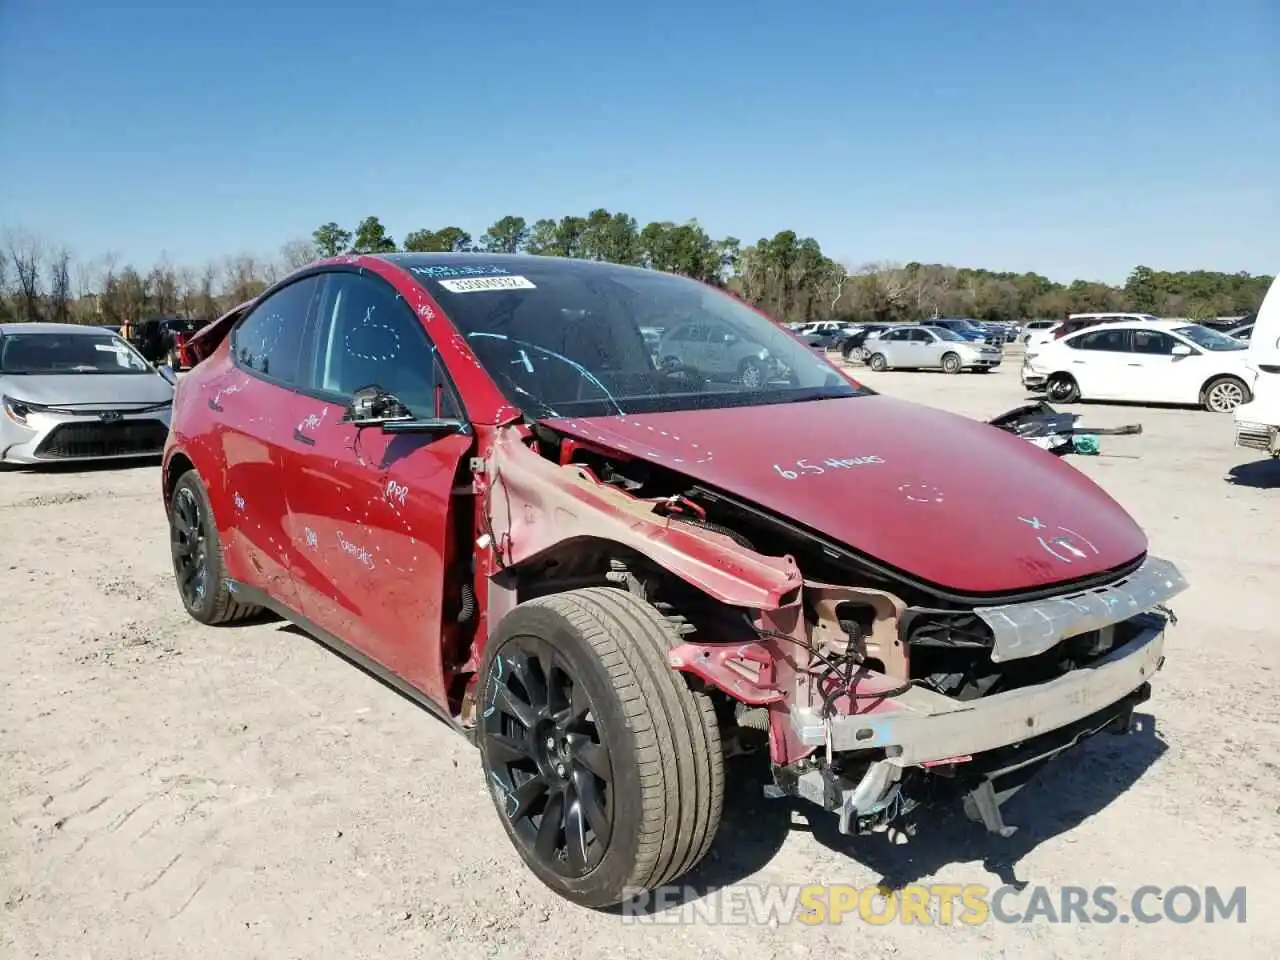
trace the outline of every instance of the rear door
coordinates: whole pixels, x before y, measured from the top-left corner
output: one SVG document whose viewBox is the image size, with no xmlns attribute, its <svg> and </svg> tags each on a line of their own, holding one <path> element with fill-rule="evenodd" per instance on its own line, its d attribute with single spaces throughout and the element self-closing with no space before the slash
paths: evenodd
<svg viewBox="0 0 1280 960">
<path fill-rule="evenodd" d="M 287 528 L 287 508 L 283 485 L 282 440 L 292 433 L 288 411 L 302 373 L 301 358 L 309 347 L 311 310 L 320 282 L 312 275 L 280 288 L 253 308 L 231 332 L 229 346 L 232 363 L 221 378 L 209 383 L 208 406 L 217 423 L 215 435 L 225 476 L 206 486 L 220 488 L 224 496 L 212 505 L 222 532 L 231 576 L 259 586 L 290 609 L 298 609 L 291 572 L 298 555 Z"/>
<path fill-rule="evenodd" d="M 1055 372 L 1064 372 L 1072 376 L 1079 386 L 1082 396 L 1088 399 L 1125 399 L 1132 386 L 1131 368 L 1127 366 L 1131 358 L 1129 347 L 1129 330 L 1122 328 L 1105 328 L 1079 334 L 1065 339 L 1054 349 L 1059 358 Z"/>
<path fill-rule="evenodd" d="M 377 426 L 357 427 L 342 421 L 346 406 L 358 389 L 375 384 L 399 397 L 417 418 L 465 416 L 423 323 L 387 281 L 367 273 L 336 271 L 327 273 L 317 309 L 315 344 L 305 390 L 291 408 L 290 440 L 285 479 L 290 513 L 289 537 L 303 552 L 295 577 L 306 618 L 443 704 L 447 683 L 441 668 L 441 649 L 460 611 L 462 584 L 471 580 L 471 487 L 466 467 L 474 439 L 469 427 L 455 435 L 386 434 Z"/>
</svg>

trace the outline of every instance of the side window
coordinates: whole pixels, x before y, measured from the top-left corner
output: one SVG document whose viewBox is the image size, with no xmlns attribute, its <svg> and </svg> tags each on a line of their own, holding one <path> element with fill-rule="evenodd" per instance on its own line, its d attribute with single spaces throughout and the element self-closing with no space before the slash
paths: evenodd
<svg viewBox="0 0 1280 960">
<path fill-rule="evenodd" d="M 1111 329 L 1113 330 L 1100 330 L 1084 334 L 1068 341 L 1067 345 L 1077 349 L 1095 351 L 1118 352 L 1129 352 L 1128 330 Z"/>
<path fill-rule="evenodd" d="M 232 335 L 231 350 L 236 363 L 243 367 L 284 383 L 295 385 L 305 378 L 301 368 L 310 306 L 320 280 L 312 275 L 279 290 L 252 309 L 236 327 Z"/>
<path fill-rule="evenodd" d="M 344 272 L 325 274 L 325 286 L 318 315 L 315 357 L 309 387 L 347 400 L 362 387 L 376 385 L 404 402 L 416 418 L 461 417 L 463 413 L 445 374 L 441 360 L 417 316 L 389 284 L 377 278 Z"/>
<path fill-rule="evenodd" d="M 880 334 L 879 339 L 882 341 L 894 342 L 903 339 L 902 331 L 894 330 L 887 330 Z"/>
<path fill-rule="evenodd" d="M 692 333 L 693 327 L 686 325 L 679 328 L 671 335 L 670 340 L 674 342 L 685 342 L 692 339 Z"/>
<path fill-rule="evenodd" d="M 1147 330 L 1134 330 L 1132 334 L 1133 340 L 1133 352 L 1148 355 L 1171 355 L 1176 342 L 1174 338 L 1163 332 Z"/>
<path fill-rule="evenodd" d="M 921 329 L 921 330 L 912 331 L 911 339 L 918 342 L 925 343 L 932 343 L 938 338 L 930 331 Z"/>
</svg>

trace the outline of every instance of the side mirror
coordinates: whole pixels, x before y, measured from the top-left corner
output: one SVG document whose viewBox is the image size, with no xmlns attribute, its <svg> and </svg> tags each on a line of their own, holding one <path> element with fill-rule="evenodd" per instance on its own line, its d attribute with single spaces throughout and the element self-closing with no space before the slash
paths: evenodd
<svg viewBox="0 0 1280 960">
<path fill-rule="evenodd" d="M 464 432 L 467 425 L 465 421 L 455 418 L 416 418 L 406 405 L 395 396 L 375 385 L 357 389 L 348 405 L 340 422 L 360 427 L 377 426 L 385 433 L 423 433 L 435 435 L 450 435 Z"/>
<path fill-rule="evenodd" d="M 175 372 L 171 366 L 166 364 L 158 367 L 158 372 L 171 384 L 176 385 L 177 377 Z"/>
<path fill-rule="evenodd" d="M 400 400 L 377 385 L 370 385 L 356 390 L 346 407 L 341 422 L 361 426 L 376 426 L 391 421 L 412 420 L 412 413 Z"/>
<path fill-rule="evenodd" d="M 1174 357 L 1184 357 L 1193 355 L 1193 350 L 1187 344 L 1175 344 L 1171 352 Z"/>
</svg>

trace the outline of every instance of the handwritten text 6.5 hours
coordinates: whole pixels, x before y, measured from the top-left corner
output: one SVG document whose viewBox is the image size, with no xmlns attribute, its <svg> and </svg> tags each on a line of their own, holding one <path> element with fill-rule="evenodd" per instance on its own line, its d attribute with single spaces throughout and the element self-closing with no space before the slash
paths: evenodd
<svg viewBox="0 0 1280 960">
<path fill-rule="evenodd" d="M 870 464 L 884 464 L 883 458 L 874 455 L 843 459 L 829 458 L 818 464 L 811 463 L 803 458 L 788 466 L 795 468 L 790 470 L 787 465 L 773 464 L 774 470 L 785 479 L 792 480 L 804 475 L 816 475 L 824 473 L 832 469 L 843 469 Z"/>
</svg>

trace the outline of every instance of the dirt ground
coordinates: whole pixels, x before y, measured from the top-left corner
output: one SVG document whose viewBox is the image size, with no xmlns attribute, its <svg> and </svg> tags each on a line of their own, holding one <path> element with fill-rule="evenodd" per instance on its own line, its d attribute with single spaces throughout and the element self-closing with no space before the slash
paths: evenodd
<svg viewBox="0 0 1280 960">
<path fill-rule="evenodd" d="M 1003 841 L 953 815 L 925 825 L 908 846 L 839 837 L 833 818 L 762 798 L 752 769 L 734 769 L 727 818 L 711 857 L 689 881 L 707 891 L 745 884 L 922 882 L 1113 886 L 1124 895 L 1145 884 L 1248 887 L 1247 923 L 901 925 L 735 925 L 634 923 L 568 906 L 532 880 L 505 839 L 482 782 L 476 752 L 410 703 L 280 622 L 211 630 L 186 619 L 172 584 L 156 467 L 0 476 L 0 956 L 69 958 L 232 957 L 628 958 L 1055 957 L 1273 956 L 1280 929 L 1273 901 L 1280 885 L 1280 467 L 1233 448 L 1231 419 L 1191 411 L 1083 406 L 1096 425 L 1143 422 L 1145 435 L 1102 440 L 1107 457 L 1072 459 L 1134 513 L 1149 532 L 1153 551 L 1178 563 L 1193 587 L 1173 604 L 1180 620 L 1169 636 L 1166 663 L 1133 737 L 1099 737 L 1046 772 L 1012 802 L 1006 814 L 1022 831 Z M 867 382 L 886 392 L 976 416 L 991 416 L 1021 401 L 1015 361 L 991 376 L 861 372 Z"/>
</svg>

